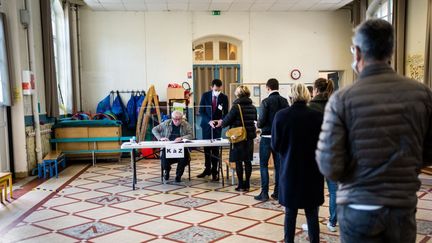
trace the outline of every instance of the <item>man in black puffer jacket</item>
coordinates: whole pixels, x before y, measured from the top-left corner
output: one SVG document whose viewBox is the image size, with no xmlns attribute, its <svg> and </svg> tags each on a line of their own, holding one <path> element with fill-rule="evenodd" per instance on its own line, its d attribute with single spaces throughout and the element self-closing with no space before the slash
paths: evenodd
<svg viewBox="0 0 432 243">
<path fill-rule="evenodd" d="M 421 168 L 432 163 L 432 94 L 431 89 L 420 83 L 398 75 L 388 64 L 392 57 L 394 38 L 392 25 L 385 20 L 371 19 L 361 24 L 355 31 L 352 49 L 354 56 L 353 69 L 359 73 L 358 79 L 353 85 L 343 89 L 333 95 L 326 106 L 324 120 L 316 154 L 318 164 L 324 176 L 340 184 L 337 192 L 338 216 L 342 242 L 416 242 L 416 225 L 415 216 L 417 200 L 416 194 L 421 184 L 417 176 Z"/>
<path fill-rule="evenodd" d="M 269 181 L 268 162 L 271 154 L 272 154 L 274 163 L 274 178 L 275 180 L 274 191 L 271 196 L 276 200 L 278 199 L 278 187 L 280 159 L 279 154 L 275 153 L 271 148 L 271 133 L 273 121 L 276 113 L 280 110 L 288 107 L 288 101 L 278 93 L 279 83 L 277 79 L 271 78 L 266 82 L 266 87 L 269 94 L 267 98 L 263 99 L 260 109 L 260 115 L 256 126 L 261 129 L 261 135 L 259 152 L 260 158 L 261 191 L 261 193 L 253 198 L 257 200 L 262 201 L 267 201 L 269 198 L 268 194 L 269 188 Z"/>
</svg>

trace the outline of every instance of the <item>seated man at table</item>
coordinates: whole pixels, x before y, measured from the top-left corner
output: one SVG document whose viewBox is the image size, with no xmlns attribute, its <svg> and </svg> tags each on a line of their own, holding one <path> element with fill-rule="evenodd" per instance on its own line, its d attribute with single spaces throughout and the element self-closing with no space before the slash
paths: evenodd
<svg viewBox="0 0 432 243">
<path fill-rule="evenodd" d="M 165 121 L 152 129 L 153 135 L 160 141 L 173 141 L 180 142 L 184 139 L 191 139 L 193 138 L 191 125 L 183 119 L 183 112 L 176 110 L 171 113 L 171 118 Z M 169 175 L 171 168 L 171 164 L 178 163 L 176 173 L 175 181 L 180 183 L 185 167 L 189 161 L 189 153 L 187 149 L 185 149 L 184 158 L 174 158 L 168 159 L 166 158 L 165 149 L 161 153 L 161 162 L 164 178 L 165 180 L 169 180 Z"/>
</svg>

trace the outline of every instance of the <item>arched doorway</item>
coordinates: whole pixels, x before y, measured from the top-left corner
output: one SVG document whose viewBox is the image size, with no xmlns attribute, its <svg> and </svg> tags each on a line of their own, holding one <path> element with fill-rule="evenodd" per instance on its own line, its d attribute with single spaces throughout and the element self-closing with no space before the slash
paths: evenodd
<svg viewBox="0 0 432 243">
<path fill-rule="evenodd" d="M 225 94 L 229 95 L 229 88 L 231 83 L 241 82 L 241 41 L 232 37 L 224 36 L 208 36 L 203 38 L 198 39 L 193 42 L 193 84 L 195 94 L 194 99 L 195 105 L 199 105 L 201 94 L 210 89 L 211 81 L 217 77 L 223 81 L 223 88 Z"/>
</svg>

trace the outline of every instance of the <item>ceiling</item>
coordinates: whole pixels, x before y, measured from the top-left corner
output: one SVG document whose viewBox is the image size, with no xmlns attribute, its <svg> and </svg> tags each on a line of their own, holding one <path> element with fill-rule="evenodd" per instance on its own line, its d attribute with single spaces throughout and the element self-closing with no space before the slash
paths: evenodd
<svg viewBox="0 0 432 243">
<path fill-rule="evenodd" d="M 353 1 L 351 0 L 83 0 L 93 11 L 204 11 L 219 10 L 224 12 L 229 11 L 235 12 L 240 11 L 246 11 L 278 12 L 289 11 L 330 11 L 338 9 Z"/>
</svg>

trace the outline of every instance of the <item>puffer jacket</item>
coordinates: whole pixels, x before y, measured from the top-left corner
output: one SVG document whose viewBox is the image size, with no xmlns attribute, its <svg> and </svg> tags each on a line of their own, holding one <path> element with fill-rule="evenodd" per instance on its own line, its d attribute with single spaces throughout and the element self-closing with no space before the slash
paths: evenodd
<svg viewBox="0 0 432 243">
<path fill-rule="evenodd" d="M 256 129 L 254 121 L 258 120 L 257 119 L 257 112 L 255 107 L 252 103 L 251 99 L 246 97 L 242 97 L 235 100 L 234 101 L 231 109 L 225 117 L 222 123 L 222 127 L 230 126 L 231 128 L 236 127 L 241 127 L 242 125 L 241 117 L 239 111 L 238 104 L 241 106 L 244 122 L 247 134 L 247 139 L 250 140 L 254 139 L 256 136 Z"/>
<path fill-rule="evenodd" d="M 395 73 L 387 64 L 366 66 L 354 84 L 335 93 L 330 99 L 325 109 L 324 120 L 316 153 L 316 157 L 320 170 L 324 176 L 339 183 L 337 198 L 337 204 L 356 204 L 379 205 L 393 207 L 415 207 L 417 202 L 416 194 L 421 184 L 418 178 L 418 173 L 422 167 L 432 164 L 432 92 L 428 87 L 416 81 L 408 79 Z"/>
</svg>

